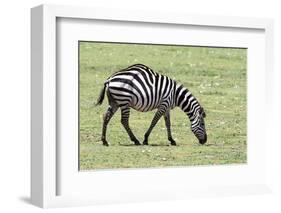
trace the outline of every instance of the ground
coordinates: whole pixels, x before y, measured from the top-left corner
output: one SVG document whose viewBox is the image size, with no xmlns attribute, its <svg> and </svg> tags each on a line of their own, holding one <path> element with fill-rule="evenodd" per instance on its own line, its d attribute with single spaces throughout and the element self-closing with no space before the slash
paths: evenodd
<svg viewBox="0 0 281 213">
<path fill-rule="evenodd" d="M 247 159 L 246 110 L 246 85 L 247 49 L 170 46 L 158 45 L 113 44 L 107 43 L 80 42 L 80 63 L 79 67 L 80 73 L 80 159 L 80 170 L 87 170 L 117 168 L 136 168 L 184 166 L 246 163 Z M 95 107 L 95 103 L 103 86 L 103 82 L 113 73 L 134 63 L 144 63 L 155 71 L 168 76 L 183 84 L 190 90 L 204 108 L 207 115 L 205 121 L 209 141 L 204 145 L 200 145 L 190 129 L 190 123 L 188 118 L 178 107 L 171 111 L 172 135 L 179 146 L 169 146 L 164 120 L 162 118 L 152 132 L 149 141 L 150 146 L 134 146 L 120 122 L 120 109 L 114 116 L 110 122 L 107 136 L 110 146 L 104 147 L 101 141 L 102 117 L 107 108 L 107 98 L 101 106 Z M 130 125 L 137 138 L 142 141 L 145 132 L 149 126 L 155 112 L 138 112 L 131 109 Z"/>
</svg>

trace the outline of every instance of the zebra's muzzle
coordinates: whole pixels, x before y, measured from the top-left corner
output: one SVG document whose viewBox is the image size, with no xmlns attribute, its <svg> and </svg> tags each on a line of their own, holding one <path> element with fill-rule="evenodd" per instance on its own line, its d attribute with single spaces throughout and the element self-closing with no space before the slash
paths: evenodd
<svg viewBox="0 0 281 213">
<path fill-rule="evenodd" d="M 203 139 L 199 139 L 199 143 L 203 145 L 204 144 L 207 142 L 207 135 L 206 133 Z"/>
</svg>

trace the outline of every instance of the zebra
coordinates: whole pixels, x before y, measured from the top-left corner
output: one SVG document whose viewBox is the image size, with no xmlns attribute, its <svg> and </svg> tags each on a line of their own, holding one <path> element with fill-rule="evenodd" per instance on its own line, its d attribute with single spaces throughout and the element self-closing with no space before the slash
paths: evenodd
<svg viewBox="0 0 281 213">
<path fill-rule="evenodd" d="M 119 108 L 121 109 L 121 123 L 128 134 L 132 142 L 136 145 L 142 145 L 133 133 L 129 125 L 130 108 L 132 108 L 141 112 L 145 112 L 157 109 L 150 125 L 144 136 L 143 145 L 148 145 L 148 139 L 150 134 L 157 123 L 162 116 L 164 117 L 168 138 L 171 145 L 176 145 L 176 141 L 173 139 L 171 131 L 170 114 L 170 110 L 176 107 L 180 107 L 186 114 L 189 118 L 191 123 L 191 130 L 198 139 L 200 144 L 205 144 L 207 140 L 207 135 L 204 120 L 206 114 L 203 108 L 187 88 L 168 77 L 157 73 L 144 64 L 134 64 L 113 74 L 104 82 L 104 86 L 100 93 L 96 106 L 102 104 L 106 92 L 107 94 L 109 106 L 103 117 L 102 135 L 101 140 L 105 146 L 109 145 L 106 138 L 107 125 L 112 117 Z"/>
</svg>

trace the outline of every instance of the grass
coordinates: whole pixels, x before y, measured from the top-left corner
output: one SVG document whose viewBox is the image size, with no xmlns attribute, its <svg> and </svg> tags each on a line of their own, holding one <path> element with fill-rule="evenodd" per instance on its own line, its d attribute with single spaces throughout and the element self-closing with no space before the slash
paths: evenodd
<svg viewBox="0 0 281 213">
<path fill-rule="evenodd" d="M 80 170 L 86 170 L 112 168 L 140 168 L 174 166 L 184 166 L 246 163 L 247 157 L 246 128 L 246 84 L 247 50 L 243 49 L 195 47 L 148 45 L 120 44 L 80 42 L 80 149 Z M 188 118 L 178 107 L 171 111 L 172 134 L 178 145 L 178 147 L 168 146 L 167 136 L 164 119 L 161 119 L 153 131 L 149 139 L 150 146 L 134 146 L 120 122 L 120 111 L 117 112 L 109 123 L 107 136 L 110 146 L 105 148 L 100 141 L 103 115 L 107 108 L 107 98 L 99 108 L 94 106 L 105 79 L 113 73 L 134 63 L 142 63 L 147 65 L 155 71 L 170 77 L 185 85 L 194 95 L 205 109 L 207 116 L 205 120 L 208 137 L 207 145 L 200 145 L 190 130 L 190 123 Z M 142 141 L 145 132 L 149 126 L 155 112 L 138 112 L 131 109 L 130 125 L 137 138 Z"/>
</svg>

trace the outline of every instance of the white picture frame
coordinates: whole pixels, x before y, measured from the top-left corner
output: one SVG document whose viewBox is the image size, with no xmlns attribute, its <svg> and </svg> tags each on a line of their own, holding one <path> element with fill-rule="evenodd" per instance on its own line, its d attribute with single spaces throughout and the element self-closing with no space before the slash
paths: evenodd
<svg viewBox="0 0 281 213">
<path fill-rule="evenodd" d="M 260 112 L 264 108 L 273 109 L 273 100 L 270 92 L 273 87 L 272 83 L 274 78 L 273 67 L 273 21 L 269 19 L 246 18 L 236 17 L 226 17 L 165 13 L 142 11 L 125 11 L 108 9 L 67 6 L 42 5 L 31 9 L 31 55 L 32 59 L 31 66 L 31 113 L 31 199 L 32 203 L 43 208 L 64 206 L 87 205 L 103 203 L 109 203 L 151 200 L 180 199 L 189 197 L 222 195 L 262 193 L 271 191 L 270 141 L 274 135 L 268 125 L 265 125 L 266 131 L 262 132 L 259 125 L 258 133 L 264 140 L 256 151 L 251 146 L 249 151 L 253 150 L 253 156 L 250 160 L 263 164 L 259 167 L 254 163 L 254 172 L 251 177 L 250 162 L 247 166 L 239 165 L 227 167 L 218 167 L 193 169 L 192 185 L 180 186 L 166 183 L 167 178 L 176 179 L 177 175 L 185 174 L 186 168 L 175 168 L 173 173 L 165 177 L 166 172 L 171 172 L 171 168 L 159 169 L 148 169 L 121 171 L 115 176 L 119 180 L 128 178 L 128 175 L 147 176 L 164 176 L 163 180 L 156 186 L 151 191 L 142 184 L 139 188 L 128 180 L 127 190 L 121 183 L 122 188 L 117 188 L 111 193 L 102 191 L 102 187 L 93 186 L 88 190 L 98 189 L 95 195 L 86 193 L 87 187 L 83 186 L 75 186 L 79 183 L 70 182 L 76 180 L 70 176 L 66 187 L 74 187 L 67 191 L 83 189 L 77 194 L 68 193 L 64 194 L 59 193 L 59 184 L 63 184 L 64 179 L 60 179 L 59 175 L 63 169 L 57 160 L 61 158 L 57 143 L 58 136 L 57 123 L 58 110 L 57 89 L 60 85 L 57 76 L 57 50 L 58 22 L 60 18 L 71 20 L 85 20 L 118 21 L 120 26 L 127 22 L 152 24 L 171 27 L 176 26 L 194 26 L 223 29 L 228 31 L 237 30 L 256 30 L 262 32 L 263 36 L 260 41 L 265 42 L 262 57 L 263 65 L 260 69 L 260 76 L 257 82 L 262 82 L 264 86 L 259 90 L 263 95 L 264 101 L 256 113 Z M 214 180 L 217 175 L 211 175 L 211 171 L 221 173 L 229 173 L 246 174 L 245 181 L 239 180 L 239 176 L 225 182 L 216 181 L 213 185 L 201 185 L 200 180 L 196 181 L 196 176 L 209 174 Z M 95 174 L 98 181 L 109 175 L 110 171 L 103 171 Z M 89 181 L 91 177 L 84 173 L 81 180 Z M 251 178 L 262 173 L 261 178 L 257 177 L 250 185 Z M 270 123 L 270 117 L 265 117 L 265 124 Z M 123 191 L 123 196 L 119 196 L 119 190 Z M 181 178 L 178 182 L 184 182 Z M 255 99 L 249 101 L 254 103 Z M 250 103 L 248 107 L 254 106 Z M 142 193 L 140 187 L 144 188 Z M 65 152 L 68 150 L 59 150 Z M 65 174 L 71 175 L 71 172 Z"/>
</svg>

